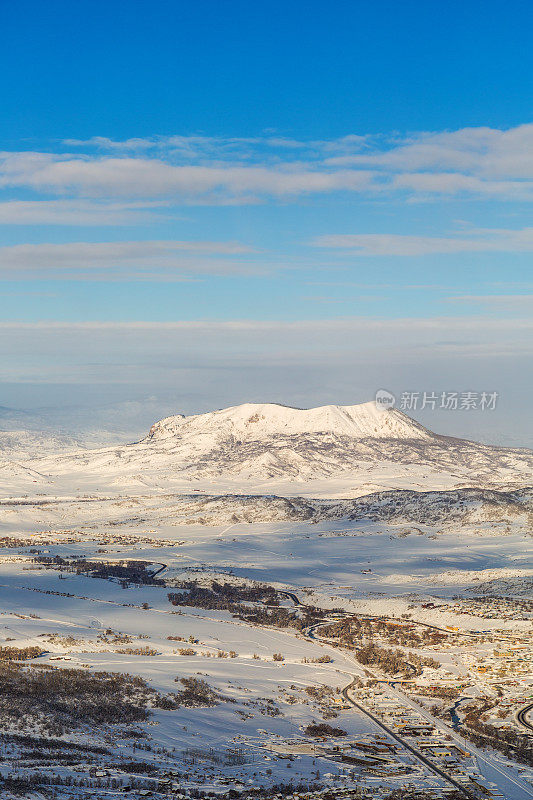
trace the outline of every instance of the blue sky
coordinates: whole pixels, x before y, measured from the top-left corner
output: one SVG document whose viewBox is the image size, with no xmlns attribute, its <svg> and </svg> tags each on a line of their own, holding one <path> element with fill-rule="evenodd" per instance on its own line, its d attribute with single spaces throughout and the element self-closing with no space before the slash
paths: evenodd
<svg viewBox="0 0 533 800">
<path fill-rule="evenodd" d="M 533 8 L 529 2 L 353 2 L 340 3 L 98 2 L 5 4 L 2 10 L 0 168 L 0 299 L 6 356 L 0 373 L 5 389 L 0 405 L 21 407 L 134 400 L 190 412 L 242 401 L 267 399 L 304 405 L 366 401 L 380 386 L 394 390 L 495 390 L 501 394 L 496 414 L 418 415 L 436 428 L 505 442 L 533 436 L 528 412 L 532 342 L 533 56 L 530 44 Z"/>
</svg>

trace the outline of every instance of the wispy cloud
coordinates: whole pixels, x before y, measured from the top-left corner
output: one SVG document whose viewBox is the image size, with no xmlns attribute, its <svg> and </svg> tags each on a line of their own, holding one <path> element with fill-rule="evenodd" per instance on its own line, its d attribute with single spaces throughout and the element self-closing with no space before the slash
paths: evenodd
<svg viewBox="0 0 533 800">
<path fill-rule="evenodd" d="M 354 317 L 289 321 L 281 320 L 259 320 L 249 319 L 221 320 L 137 321 L 42 321 L 33 322 L 0 321 L 0 329 L 15 331 L 47 330 L 52 331 L 152 331 L 157 332 L 172 331 L 196 331 L 208 333 L 234 332 L 238 334 L 251 332 L 270 334 L 278 332 L 283 336 L 288 333 L 302 334 L 306 336 L 310 333 L 321 335 L 327 332 L 343 334 L 348 331 L 390 332 L 394 335 L 400 331 L 411 332 L 415 338 L 422 331 L 433 331 L 440 337 L 443 333 L 454 334 L 468 332 L 511 332 L 518 330 L 533 331 L 533 318 L 516 319 L 512 317 L 495 319 L 482 316 L 456 317 L 414 317 L 396 318 Z M 353 342 L 346 342 L 346 348 L 353 348 Z M 246 346 L 246 340 L 241 341 Z"/>
<path fill-rule="evenodd" d="M 0 202 L 0 224 L 19 225 L 48 225 L 101 226 L 131 225 L 171 218 L 175 219 L 176 215 L 169 212 L 157 213 L 168 208 L 168 204 L 160 202 L 99 202 L 84 200 L 65 199 L 67 200 L 39 200 L 31 201 L 13 200 Z"/>
<path fill-rule="evenodd" d="M 148 151 L 195 159 L 205 157 L 248 159 L 279 159 L 284 151 L 292 154 L 296 152 L 312 159 L 333 154 L 337 156 L 358 153 L 365 145 L 369 137 L 355 134 L 350 134 L 331 140 L 299 140 L 288 136 L 272 134 L 252 137 L 228 137 L 197 135 L 179 135 L 132 138 L 125 140 L 113 140 L 107 137 L 96 136 L 85 140 L 67 139 L 62 143 L 69 148 L 94 149 L 101 152 L 137 152 Z"/>
<path fill-rule="evenodd" d="M 477 176 L 453 172 L 429 172 L 423 173 L 417 172 L 415 173 L 404 173 L 392 177 L 391 182 L 392 188 L 409 192 L 418 199 L 437 195 L 461 195 L 517 201 L 533 201 L 533 181 L 483 179 Z"/>
<path fill-rule="evenodd" d="M 435 254 L 449 254 L 487 252 L 511 252 L 520 253 L 533 251 L 533 228 L 517 229 L 476 229 L 471 231 L 469 236 L 453 235 L 439 237 L 396 234 L 337 234 L 320 236 L 310 242 L 314 246 L 349 251 L 355 255 L 366 256 L 423 256 Z"/>
<path fill-rule="evenodd" d="M 141 279 L 178 280 L 191 275 L 217 275 L 248 274 L 262 271 L 262 267 L 251 259 L 253 250 L 237 242 L 183 241 L 125 241 L 121 242 L 77 242 L 57 244 L 28 244 L 0 247 L 0 276 L 9 278 L 18 277 L 57 277 L 73 279 L 80 277 L 97 279 L 104 277 L 111 279 L 115 277 Z"/>
<path fill-rule="evenodd" d="M 0 187 L 28 187 L 43 192 L 72 193 L 87 197 L 116 197 L 139 198 L 171 197 L 189 200 L 210 198 L 213 202 L 225 202 L 229 196 L 255 201 L 256 196 L 273 196 L 281 198 L 311 193 L 326 193 L 336 191 L 359 191 L 370 188 L 371 175 L 365 170 L 320 170 L 300 164 L 287 164 L 276 168 L 254 165 L 175 165 L 156 158 L 111 157 L 93 158 L 62 157 L 48 153 L 4 154 L 0 162 Z"/>
<path fill-rule="evenodd" d="M 496 310 L 530 311 L 533 307 L 533 294 L 515 295 L 510 294 L 490 295 L 471 295 L 465 294 L 463 295 L 452 296 L 448 298 L 449 302 L 466 304 L 467 305 L 483 305 Z"/>
</svg>

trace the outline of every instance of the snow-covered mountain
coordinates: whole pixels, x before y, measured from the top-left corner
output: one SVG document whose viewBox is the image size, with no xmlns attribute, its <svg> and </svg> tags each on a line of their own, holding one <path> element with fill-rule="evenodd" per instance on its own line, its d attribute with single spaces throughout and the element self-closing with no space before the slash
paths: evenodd
<svg viewBox="0 0 533 800">
<path fill-rule="evenodd" d="M 160 440 L 191 435 L 211 435 L 217 439 L 234 438 L 240 441 L 255 441 L 281 435 L 287 436 L 317 434 L 331 434 L 356 438 L 403 439 L 417 438 L 429 439 L 433 434 L 401 412 L 394 409 L 383 411 L 379 410 L 374 402 L 349 406 L 331 405 L 308 409 L 300 409 L 274 404 L 245 404 L 205 414 L 189 416 L 179 415 L 168 417 L 153 425 L 147 437 L 151 440 Z"/>
<path fill-rule="evenodd" d="M 387 489 L 448 489 L 467 486 L 486 488 L 514 488 L 530 485 L 533 472 L 533 452 L 525 449 L 499 448 L 433 433 L 396 409 L 380 410 L 371 402 L 352 406 L 327 406 L 310 409 L 297 409 L 274 404 L 246 404 L 201 415 L 168 417 L 153 425 L 147 437 L 133 444 L 64 453 L 23 462 L 25 466 L 40 474 L 47 485 L 106 491 L 130 491 L 150 488 L 182 490 L 198 487 L 206 491 L 263 493 L 267 491 L 283 495 L 356 496 Z"/>
</svg>

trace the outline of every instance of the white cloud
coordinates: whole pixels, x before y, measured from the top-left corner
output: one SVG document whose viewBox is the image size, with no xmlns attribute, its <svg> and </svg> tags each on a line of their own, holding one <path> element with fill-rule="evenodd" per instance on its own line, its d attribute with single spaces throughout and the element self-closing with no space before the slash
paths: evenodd
<svg viewBox="0 0 533 800">
<path fill-rule="evenodd" d="M 418 173 L 405 173 L 395 176 L 391 180 L 391 186 L 396 189 L 411 191 L 415 196 L 448 195 L 466 195 L 499 198 L 504 200 L 527 201 L 533 200 L 533 181 L 485 180 L 475 176 L 457 173 L 435 172 Z"/>
<path fill-rule="evenodd" d="M 525 124 L 507 130 L 479 127 L 440 132 L 423 132 L 390 140 L 383 136 L 361 152 L 331 157 L 324 162 L 331 167 L 362 168 L 381 171 L 388 176 L 393 187 L 417 193 L 432 194 L 464 194 L 500 197 L 504 199 L 532 201 L 533 197 L 533 124 Z"/>
<path fill-rule="evenodd" d="M 519 230 L 499 229 L 478 229 L 471 231 L 469 237 L 454 235 L 443 237 L 391 234 L 337 234 L 320 236 L 310 243 L 315 246 L 326 248 L 348 250 L 355 255 L 366 256 L 422 256 L 434 254 L 450 254 L 484 252 L 533 252 L 533 227 Z"/>
<path fill-rule="evenodd" d="M 91 226 L 130 225 L 164 219 L 168 219 L 168 215 L 154 213 L 168 206 L 160 202 L 100 202 L 68 199 L 70 200 L 41 200 L 29 201 L 15 200 L 0 202 L 0 224 L 19 225 L 45 224 L 50 225 L 70 225 Z"/>
<path fill-rule="evenodd" d="M 239 242 L 182 241 L 122 241 L 118 242 L 77 242 L 57 244 L 28 244 L 0 247 L 0 274 L 5 277 L 50 276 L 74 278 L 81 276 L 92 278 L 135 277 L 139 278 L 148 277 L 164 280 L 178 279 L 188 275 L 201 275 L 248 274 L 262 270 L 251 260 L 252 250 Z M 91 276 L 91 271 L 96 271 L 96 276 Z"/>
<path fill-rule="evenodd" d="M 254 198 L 257 194 L 281 197 L 311 193 L 320 193 L 345 190 L 359 191 L 370 186 L 371 176 L 368 172 L 349 170 L 327 171 L 307 168 L 300 165 L 287 165 L 275 168 L 259 166 L 202 166 L 198 165 L 176 166 L 155 158 L 101 158 L 93 159 L 69 157 L 61 158 L 52 154 L 3 154 L 0 170 L 0 187 L 25 187 L 48 192 L 79 194 L 88 197 L 171 197 L 192 198 L 210 195 L 214 198 L 223 198 L 228 195 Z"/>
<path fill-rule="evenodd" d="M 437 170 L 476 174 L 481 177 L 494 179 L 511 178 L 524 179 L 533 177 L 533 124 L 529 123 L 505 130 L 482 127 L 465 128 L 454 131 L 432 132 L 421 132 L 405 137 L 382 142 L 380 147 L 369 148 L 361 153 L 331 158 L 329 163 L 336 166 L 364 165 L 401 171 Z"/>
<path fill-rule="evenodd" d="M 505 130 L 482 127 L 440 132 L 420 132 L 405 136 L 370 136 L 351 134 L 331 140 L 302 141 L 285 136 L 272 134 L 253 137 L 212 137 L 200 135 L 135 138 L 120 141 L 98 136 L 88 140 L 66 140 L 63 144 L 76 152 L 5 152 L 0 155 L 0 188 L 28 188 L 51 195 L 115 199 L 167 198 L 186 203 L 254 202 L 268 198 L 290 200 L 302 195 L 341 192 L 377 192 L 400 193 L 414 199 L 442 195 L 459 195 L 507 200 L 533 201 L 533 123 Z"/>
</svg>

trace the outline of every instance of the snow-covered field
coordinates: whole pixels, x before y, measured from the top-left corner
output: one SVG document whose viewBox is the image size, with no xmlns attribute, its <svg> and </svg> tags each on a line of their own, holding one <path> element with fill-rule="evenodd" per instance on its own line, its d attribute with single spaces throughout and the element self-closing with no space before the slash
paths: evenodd
<svg viewBox="0 0 533 800">
<path fill-rule="evenodd" d="M 82 750 L 75 765 L 65 757 L 25 757 L 15 736 L 43 736 L 42 720 L 25 713 L 18 721 L 3 716 L 2 774 L 45 774 L 82 779 L 77 795 L 63 785 L 60 797 L 100 797 L 99 790 L 115 796 L 133 779 L 119 765 L 138 761 L 144 763 L 136 790 L 172 796 L 199 788 L 223 794 L 230 788 L 245 793 L 255 786 L 306 784 L 381 787 L 384 791 L 411 783 L 440 790 L 450 783 L 398 745 L 385 772 L 364 764 L 365 745 L 374 746 L 384 730 L 339 693 L 356 678 L 372 677 L 348 650 L 327 643 L 313 630 L 254 623 L 220 608 L 173 606 L 166 595 L 192 580 L 208 588 L 214 580 L 235 585 L 273 587 L 286 611 L 299 615 L 301 605 L 319 608 L 322 621 L 355 614 L 446 634 L 443 644 L 416 651 L 441 665 L 420 678 L 428 684 L 454 679 L 466 682 L 473 699 L 496 694 L 478 659 L 492 667 L 493 651 L 521 646 L 531 634 L 531 523 L 533 508 L 531 451 L 493 448 L 433 434 L 398 411 L 382 412 L 368 405 L 302 410 L 248 405 L 196 417 L 171 417 L 156 424 L 138 444 L 16 461 L 8 457 L 1 467 L 0 536 L 0 648 L 38 648 L 43 653 L 29 661 L 35 670 L 50 668 L 126 674 L 146 680 L 149 716 L 134 723 L 95 724 L 73 719 L 54 737 L 66 743 L 107 748 L 111 756 Z M 478 757 L 467 767 L 513 800 L 528 796 L 527 773 L 498 755 Z M 83 561 L 108 564 L 144 561 L 161 585 L 92 577 Z M 216 698 L 215 705 L 178 703 L 166 708 L 156 701 L 180 691 L 190 677 L 205 681 Z M 511 681 L 500 696 L 517 704 L 532 684 L 521 654 Z M 314 721 L 341 728 L 347 736 L 315 739 L 303 730 Z M 349 741 L 360 762 L 341 759 L 340 743 Z M 174 788 L 157 786 L 150 770 L 173 781 Z"/>
</svg>

